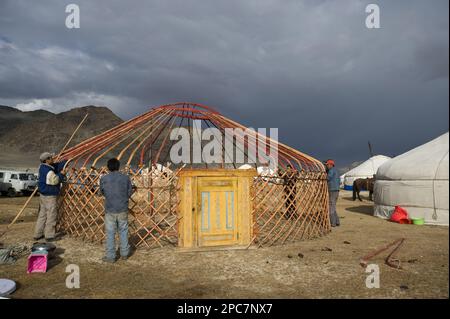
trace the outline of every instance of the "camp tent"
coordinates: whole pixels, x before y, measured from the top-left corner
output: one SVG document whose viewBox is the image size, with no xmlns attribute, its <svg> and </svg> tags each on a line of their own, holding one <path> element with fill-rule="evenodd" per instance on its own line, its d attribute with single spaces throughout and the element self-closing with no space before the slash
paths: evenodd
<svg viewBox="0 0 450 319">
<path fill-rule="evenodd" d="M 426 224 L 448 225 L 449 221 L 449 134 L 448 132 L 433 140 L 392 159 L 379 167 L 374 190 L 374 198 L 375 204 L 374 215 L 383 218 L 389 218 L 393 211 L 395 206 L 399 205 L 407 210 L 411 217 L 423 217 Z"/>
<path fill-rule="evenodd" d="M 340 188 L 344 188 L 345 174 L 344 174 L 340 176 Z"/>
<path fill-rule="evenodd" d="M 351 170 L 344 174 L 344 189 L 349 190 L 353 190 L 353 183 L 355 179 L 362 178 L 370 178 L 376 174 L 378 167 L 392 158 L 385 156 L 381 155 L 377 155 L 370 158 Z"/>
</svg>

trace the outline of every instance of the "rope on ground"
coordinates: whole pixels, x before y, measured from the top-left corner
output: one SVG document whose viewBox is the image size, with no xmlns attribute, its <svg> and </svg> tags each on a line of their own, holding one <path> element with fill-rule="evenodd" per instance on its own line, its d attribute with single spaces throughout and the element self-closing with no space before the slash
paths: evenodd
<svg viewBox="0 0 450 319">
<path fill-rule="evenodd" d="M 365 268 L 366 266 L 367 268 L 368 261 L 377 255 L 386 250 L 392 247 L 394 247 L 390 254 L 386 257 L 385 262 L 390 267 L 398 269 L 402 269 L 399 259 L 394 258 L 394 255 L 398 250 L 405 240 L 405 238 L 400 238 L 385 246 L 374 251 L 363 257 L 360 261 L 360 265 Z"/>
<path fill-rule="evenodd" d="M 14 263 L 20 258 L 28 254 L 30 250 L 31 249 L 27 246 L 22 244 L 15 244 L 4 248 L 0 248 L 0 265 L 3 264 L 10 264 Z"/>
</svg>

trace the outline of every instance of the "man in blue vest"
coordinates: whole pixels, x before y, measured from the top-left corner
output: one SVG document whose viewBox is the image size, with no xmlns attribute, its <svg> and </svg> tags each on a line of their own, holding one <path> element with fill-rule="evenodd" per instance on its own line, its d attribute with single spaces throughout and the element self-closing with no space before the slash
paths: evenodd
<svg viewBox="0 0 450 319">
<path fill-rule="evenodd" d="M 338 173 L 335 167 L 335 163 L 333 159 L 329 159 L 325 162 L 327 173 L 327 180 L 329 195 L 329 212 L 331 227 L 335 227 L 340 225 L 340 221 L 336 211 L 336 205 L 339 194 L 340 178 Z"/>
<path fill-rule="evenodd" d="M 40 155 L 41 164 L 39 168 L 39 177 L 38 186 L 40 194 L 40 206 L 34 234 L 34 240 L 39 240 L 45 237 L 45 241 L 52 241 L 56 240 L 57 205 L 57 198 L 60 192 L 61 183 L 63 182 L 65 173 L 63 169 L 66 161 L 57 163 L 53 160 L 54 154 L 47 152 L 45 152 Z"/>
</svg>

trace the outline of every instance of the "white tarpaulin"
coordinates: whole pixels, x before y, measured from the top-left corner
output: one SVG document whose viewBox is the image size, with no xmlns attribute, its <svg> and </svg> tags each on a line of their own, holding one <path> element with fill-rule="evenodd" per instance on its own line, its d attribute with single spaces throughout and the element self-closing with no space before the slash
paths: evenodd
<svg viewBox="0 0 450 319">
<path fill-rule="evenodd" d="M 378 168 L 374 191 L 374 215 L 383 218 L 389 218 L 393 212 L 394 206 L 399 205 L 407 210 L 411 217 L 423 217 L 426 224 L 449 225 L 449 133 L 447 132 L 439 137 L 392 159 Z"/>
<path fill-rule="evenodd" d="M 381 155 L 377 155 L 370 158 L 356 167 L 352 169 L 343 175 L 344 177 L 344 188 L 348 190 L 352 190 L 354 180 L 361 178 L 372 178 L 376 174 L 378 167 L 386 162 L 392 158 L 385 156 Z"/>
</svg>

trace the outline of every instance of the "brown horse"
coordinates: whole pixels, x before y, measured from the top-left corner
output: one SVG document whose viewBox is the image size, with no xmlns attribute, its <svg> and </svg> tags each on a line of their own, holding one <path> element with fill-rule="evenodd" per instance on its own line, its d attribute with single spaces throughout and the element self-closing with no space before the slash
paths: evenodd
<svg viewBox="0 0 450 319">
<path fill-rule="evenodd" d="M 361 202 L 362 200 L 360 196 L 360 191 L 365 190 L 369 191 L 369 200 L 372 201 L 372 197 L 374 188 L 375 178 L 365 178 L 367 179 L 359 178 L 361 179 L 356 179 L 353 183 L 353 200 L 356 201 L 356 195 Z"/>
</svg>

